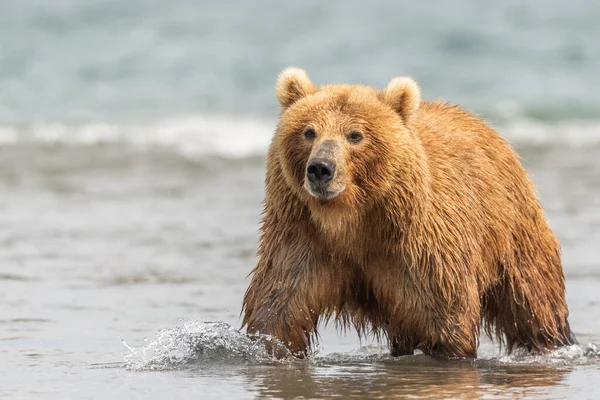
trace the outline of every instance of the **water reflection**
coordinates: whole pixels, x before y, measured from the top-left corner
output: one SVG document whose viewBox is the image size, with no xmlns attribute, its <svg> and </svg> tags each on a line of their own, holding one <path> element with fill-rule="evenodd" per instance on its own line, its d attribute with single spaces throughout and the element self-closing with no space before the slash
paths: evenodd
<svg viewBox="0 0 600 400">
<path fill-rule="evenodd" d="M 325 398 L 330 397 L 353 398 L 463 398 L 468 399 L 497 397 L 504 398 L 539 396 L 548 396 L 554 386 L 561 385 L 572 368 L 541 365 L 510 365 L 487 361 L 438 361 L 419 356 L 415 356 L 402 359 L 377 362 L 338 364 L 333 363 L 295 364 L 286 366 L 255 368 L 247 368 L 246 373 L 251 385 L 258 390 L 260 397 L 297 398 Z"/>
</svg>

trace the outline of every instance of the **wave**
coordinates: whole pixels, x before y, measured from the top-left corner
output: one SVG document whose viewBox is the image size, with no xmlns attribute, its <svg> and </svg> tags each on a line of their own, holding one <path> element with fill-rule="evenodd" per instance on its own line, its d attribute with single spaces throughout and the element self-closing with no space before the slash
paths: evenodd
<svg viewBox="0 0 600 400">
<path fill-rule="evenodd" d="M 140 151 L 148 151 L 159 149 L 171 150 L 190 158 L 202 158 L 208 156 L 228 158 L 245 158 L 265 155 L 275 128 L 276 121 L 264 118 L 217 115 L 173 118 L 147 124 L 88 123 L 84 124 L 42 123 L 14 126 L 0 126 L 0 147 L 24 145 L 83 147 L 115 144 L 131 146 Z M 503 136 L 516 145 L 534 146 L 559 145 L 579 146 L 600 145 L 600 122 L 584 122 L 576 121 L 551 123 L 523 119 L 494 126 Z"/>
<path fill-rule="evenodd" d="M 109 144 L 131 145 L 140 150 L 149 150 L 159 148 L 171 149 L 183 155 L 194 158 L 204 156 L 220 156 L 228 158 L 244 158 L 265 154 L 275 126 L 273 122 L 255 118 L 246 118 L 222 116 L 195 116 L 163 120 L 150 124 L 128 124 L 94 123 L 83 124 L 45 123 L 17 126 L 0 126 L 0 146 L 27 144 L 32 145 L 94 146 Z"/>
</svg>

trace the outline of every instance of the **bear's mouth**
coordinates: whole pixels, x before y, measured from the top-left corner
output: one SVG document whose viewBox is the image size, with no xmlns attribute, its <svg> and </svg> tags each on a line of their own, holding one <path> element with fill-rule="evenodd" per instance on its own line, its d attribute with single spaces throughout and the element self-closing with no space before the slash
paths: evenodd
<svg viewBox="0 0 600 400">
<path fill-rule="evenodd" d="M 337 190 L 332 190 L 328 186 L 316 185 L 308 183 L 305 183 L 305 188 L 310 195 L 320 200 L 329 200 L 333 199 L 338 196 L 344 191 L 345 187 L 343 187 Z"/>
</svg>

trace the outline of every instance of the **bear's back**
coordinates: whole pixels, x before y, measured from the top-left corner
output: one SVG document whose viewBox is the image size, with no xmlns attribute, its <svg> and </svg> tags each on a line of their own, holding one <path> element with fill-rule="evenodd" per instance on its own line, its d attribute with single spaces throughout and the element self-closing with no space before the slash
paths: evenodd
<svg viewBox="0 0 600 400">
<path fill-rule="evenodd" d="M 489 267 L 507 256 L 514 244 L 513 232 L 518 232 L 526 219 L 539 221 L 545 217 L 538 203 L 531 183 L 516 154 L 507 141 L 481 119 L 459 107 L 438 102 L 434 103 L 422 102 L 417 116 L 410 129 L 419 139 L 426 157 L 430 184 L 430 206 L 429 223 L 435 226 L 434 231 L 443 232 L 446 239 L 451 242 L 460 243 L 457 247 L 468 248 L 482 257 L 481 264 L 489 266 L 481 272 L 487 275 L 491 272 Z M 480 282 L 484 287 L 491 282 Z M 479 279 L 487 280 L 482 275 Z"/>
<path fill-rule="evenodd" d="M 411 131 L 418 137 L 426 156 L 434 195 L 460 196 L 466 201 L 472 200 L 479 201 L 488 194 L 496 201 L 505 198 L 509 195 L 515 196 L 530 191 L 531 185 L 526 173 L 520 164 L 518 157 L 507 141 L 481 119 L 457 106 L 438 102 L 432 103 L 422 102 L 418 113 L 411 127 Z"/>
</svg>

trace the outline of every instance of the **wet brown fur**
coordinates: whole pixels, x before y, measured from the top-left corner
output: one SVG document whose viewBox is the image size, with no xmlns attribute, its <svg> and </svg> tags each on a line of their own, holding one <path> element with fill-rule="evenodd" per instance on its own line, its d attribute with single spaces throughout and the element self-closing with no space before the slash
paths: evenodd
<svg viewBox="0 0 600 400">
<path fill-rule="evenodd" d="M 354 326 L 362 336 L 371 333 L 388 339 L 392 355 L 412 354 L 416 348 L 432 356 L 475 357 L 481 327 L 491 337 L 505 343 L 508 352 L 519 346 L 531 351 L 544 352 L 576 342 L 569 327 L 559 243 L 549 227 L 530 181 L 510 145 L 480 119 L 454 105 L 421 101 L 418 86 L 408 78 L 396 78 L 381 92 L 371 87 L 344 85 L 314 86 L 302 69 L 286 69 L 278 79 L 277 92 L 282 108 L 279 124 L 268 153 L 265 204 L 257 264 L 243 302 L 243 324 L 249 332 L 275 335 L 299 357 L 307 353 L 316 338 L 318 321 L 333 318 L 344 327 Z M 349 131 L 361 131 L 365 138 L 358 144 L 345 144 L 338 157 L 345 190 L 332 200 L 317 200 L 303 187 L 308 159 L 314 147 L 324 140 L 337 140 L 342 144 Z M 310 125 L 318 137 L 309 142 L 302 133 Z"/>
</svg>

